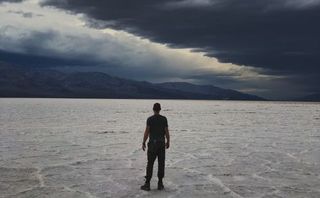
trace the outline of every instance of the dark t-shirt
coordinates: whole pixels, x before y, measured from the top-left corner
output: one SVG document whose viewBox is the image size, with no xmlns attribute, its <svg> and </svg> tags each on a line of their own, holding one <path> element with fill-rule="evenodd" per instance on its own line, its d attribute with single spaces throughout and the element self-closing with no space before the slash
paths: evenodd
<svg viewBox="0 0 320 198">
<path fill-rule="evenodd" d="M 169 127 L 168 126 L 167 118 L 165 116 L 159 115 L 152 115 L 154 116 L 150 116 L 147 120 L 147 126 L 151 127 L 150 128 L 150 130 L 149 141 L 156 140 L 161 141 L 165 141 L 165 127 Z"/>
</svg>

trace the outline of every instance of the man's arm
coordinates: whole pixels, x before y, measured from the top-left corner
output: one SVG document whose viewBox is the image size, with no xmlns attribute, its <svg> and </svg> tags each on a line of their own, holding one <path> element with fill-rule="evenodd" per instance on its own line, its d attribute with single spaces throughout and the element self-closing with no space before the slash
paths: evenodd
<svg viewBox="0 0 320 198">
<path fill-rule="evenodd" d="M 165 127 L 165 136 L 167 140 L 166 145 L 167 150 L 170 146 L 170 136 L 168 127 Z"/>
<path fill-rule="evenodd" d="M 147 139 L 148 139 L 150 131 L 150 126 L 146 126 L 146 128 L 144 134 L 142 145 L 143 152 L 144 150 L 145 152 L 146 145 L 145 144 Z"/>
</svg>

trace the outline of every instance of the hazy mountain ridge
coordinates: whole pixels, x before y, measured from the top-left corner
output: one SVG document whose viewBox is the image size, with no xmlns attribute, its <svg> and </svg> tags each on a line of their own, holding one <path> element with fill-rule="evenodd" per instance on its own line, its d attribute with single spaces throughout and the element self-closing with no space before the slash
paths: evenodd
<svg viewBox="0 0 320 198">
<path fill-rule="evenodd" d="M 36 69 L 30 70 L 20 67 L 12 67 L 2 63 L 0 66 L 0 97 L 55 97 L 94 98 L 137 98 L 190 99 L 245 100 L 264 100 L 257 96 L 246 94 L 232 90 L 223 89 L 209 85 L 195 85 L 190 83 L 178 82 L 173 82 L 153 84 L 148 82 L 130 80 L 111 76 L 105 73 L 99 72 L 84 72 L 66 73 L 54 70 L 46 69 Z"/>
<path fill-rule="evenodd" d="M 257 96 L 243 93 L 233 90 L 227 89 L 223 89 L 215 86 L 209 85 L 197 85 L 189 83 L 183 82 L 167 82 L 165 83 L 159 83 L 158 85 L 161 87 L 168 89 L 183 91 L 185 92 L 198 94 L 205 95 L 206 97 L 218 99 L 242 100 L 260 100 L 263 99 Z"/>
<path fill-rule="evenodd" d="M 302 101 L 315 102 L 320 102 L 320 93 L 316 93 L 314 94 L 308 95 L 304 97 L 298 99 L 298 101 Z"/>
</svg>

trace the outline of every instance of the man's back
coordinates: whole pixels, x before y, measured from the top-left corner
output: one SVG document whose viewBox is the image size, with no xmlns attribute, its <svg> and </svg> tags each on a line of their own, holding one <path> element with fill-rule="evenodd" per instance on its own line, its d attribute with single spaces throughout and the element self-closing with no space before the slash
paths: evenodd
<svg viewBox="0 0 320 198">
<path fill-rule="evenodd" d="M 147 120 L 147 125 L 145 130 L 143 139 L 142 146 L 143 151 L 145 151 L 146 145 L 146 140 L 149 138 L 147 155 L 148 161 L 146 169 L 146 180 L 145 184 L 141 186 L 141 189 L 149 191 L 150 189 L 150 181 L 152 177 L 153 167 L 154 162 L 157 157 L 158 159 L 158 190 L 163 190 L 164 186 L 162 180 L 164 176 L 165 166 L 165 149 L 168 149 L 170 144 L 170 137 L 168 127 L 167 118 L 159 114 L 161 107 L 160 103 L 155 103 L 153 106 L 154 115 L 149 117 Z M 165 143 L 165 137 L 168 140 Z"/>
<path fill-rule="evenodd" d="M 151 127 L 150 128 L 150 137 L 149 135 L 150 141 L 156 140 L 161 141 L 165 141 L 165 128 L 168 127 L 167 118 L 164 116 L 158 114 L 154 114 L 156 115 L 150 116 L 147 120 L 147 126 Z"/>
</svg>

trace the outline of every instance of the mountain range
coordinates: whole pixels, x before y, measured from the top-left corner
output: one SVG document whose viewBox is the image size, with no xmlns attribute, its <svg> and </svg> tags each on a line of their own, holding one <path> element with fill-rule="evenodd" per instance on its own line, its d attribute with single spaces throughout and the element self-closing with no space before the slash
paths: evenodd
<svg viewBox="0 0 320 198">
<path fill-rule="evenodd" d="M 304 97 L 297 99 L 299 101 L 314 102 L 320 102 L 320 93 L 316 93 L 314 94 L 308 95 Z"/>
<path fill-rule="evenodd" d="M 0 62 L 0 97 L 43 97 L 66 98 L 124 98 L 147 99 L 197 99 L 220 100 L 264 100 L 263 98 L 253 95 L 242 93 L 234 90 L 224 89 L 210 85 L 199 85 L 183 82 L 152 83 L 144 81 L 137 81 L 111 76 L 105 73 L 99 72 L 79 72 L 67 73 L 56 70 L 46 69 L 28 69 L 23 67 L 11 66 Z"/>
</svg>

